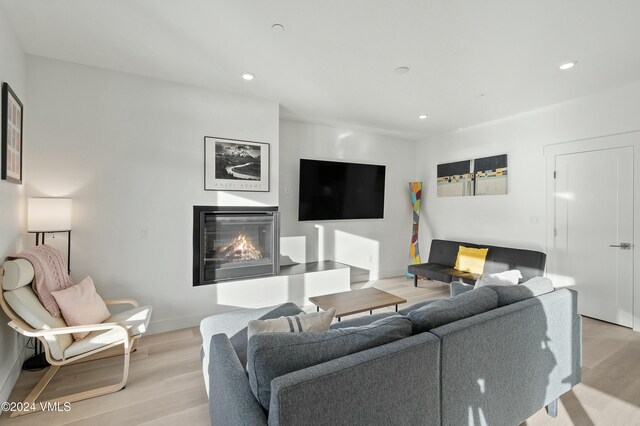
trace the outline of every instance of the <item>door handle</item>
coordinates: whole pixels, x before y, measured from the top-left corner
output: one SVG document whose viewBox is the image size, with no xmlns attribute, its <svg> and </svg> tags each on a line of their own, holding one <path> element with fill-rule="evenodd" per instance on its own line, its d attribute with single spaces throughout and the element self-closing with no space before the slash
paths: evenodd
<svg viewBox="0 0 640 426">
<path fill-rule="evenodd" d="M 620 248 L 623 250 L 630 250 L 631 248 L 631 244 L 629 243 L 621 243 L 618 245 L 611 245 L 608 247 L 613 247 Z"/>
</svg>

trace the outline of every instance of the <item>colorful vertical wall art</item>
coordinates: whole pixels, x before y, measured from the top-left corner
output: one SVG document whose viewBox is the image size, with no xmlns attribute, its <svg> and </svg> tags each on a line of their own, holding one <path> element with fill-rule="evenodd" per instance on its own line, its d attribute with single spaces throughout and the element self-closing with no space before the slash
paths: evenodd
<svg viewBox="0 0 640 426">
<path fill-rule="evenodd" d="M 422 182 L 409 182 L 409 189 L 413 210 L 412 215 L 413 219 L 411 243 L 410 247 L 409 256 L 410 264 L 419 264 L 421 263 L 419 251 L 419 243 L 418 239 L 419 227 L 419 219 L 421 202 Z M 407 277 L 413 277 L 413 274 L 408 273 Z"/>
<path fill-rule="evenodd" d="M 440 164 L 437 167 L 437 197 L 485 195 L 499 195 L 508 193 L 507 180 L 507 154 L 498 155 L 450 163 Z"/>
</svg>

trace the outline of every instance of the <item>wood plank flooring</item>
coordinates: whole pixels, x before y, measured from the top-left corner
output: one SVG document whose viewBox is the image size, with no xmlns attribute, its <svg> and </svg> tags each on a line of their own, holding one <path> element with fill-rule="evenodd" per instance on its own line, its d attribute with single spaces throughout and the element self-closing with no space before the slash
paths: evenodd
<svg viewBox="0 0 640 426">
<path fill-rule="evenodd" d="M 209 425 L 208 405 L 201 372 L 199 351 L 201 342 L 198 327 L 145 336 L 141 339 L 138 351 L 132 354 L 129 380 L 126 388 L 120 392 L 71 404 L 70 412 L 41 412 L 13 419 L 8 419 L 8 413 L 0 414 L 0 425 L 89 425 L 93 426 L 112 425 Z M 583 323 L 584 361 L 583 382 L 561 399 L 558 418 L 552 419 L 542 410 L 524 422 L 526 426 L 539 425 L 640 425 L 640 333 L 585 317 Z M 118 381 L 121 370 L 121 357 L 93 361 L 62 368 L 42 396 L 46 399 Z M 449 296 L 448 284 L 431 281 L 421 281 L 418 288 L 413 287 L 412 280 L 400 277 L 355 284 L 351 288 L 375 287 L 408 300 L 400 309 L 420 301 Z M 21 401 L 44 373 L 22 371 L 9 401 Z M 305 307 L 308 312 L 316 311 L 313 304 Z M 393 306 L 374 311 L 394 311 Z M 369 313 L 360 313 L 347 318 Z"/>
</svg>

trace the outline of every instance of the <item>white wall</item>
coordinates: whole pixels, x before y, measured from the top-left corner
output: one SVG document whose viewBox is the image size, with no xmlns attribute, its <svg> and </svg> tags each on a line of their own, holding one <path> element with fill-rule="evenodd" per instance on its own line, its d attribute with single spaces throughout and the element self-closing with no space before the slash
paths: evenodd
<svg viewBox="0 0 640 426">
<path fill-rule="evenodd" d="M 306 241 L 306 259 L 293 259 L 300 261 L 333 260 L 369 270 L 371 279 L 405 274 L 408 261 L 412 221 L 408 184 L 415 178 L 414 159 L 415 143 L 395 138 L 357 130 L 324 126 L 285 120 L 280 120 L 280 198 L 282 233 L 283 237 L 304 237 Z M 384 219 L 302 222 L 298 221 L 299 164 L 300 158 L 379 164 L 386 166 L 386 178 Z"/>
<path fill-rule="evenodd" d="M 11 183 L 4 181 L 0 181 L 0 258 L 22 251 L 25 227 L 25 209 L 24 186 Z M 0 81 L 7 82 L 25 105 L 25 122 L 29 123 L 31 119 L 27 97 L 26 72 L 26 58 L 19 45 L 3 10 L 0 6 Z M 0 311 L 0 401 L 6 401 L 18 375 L 22 359 L 21 354 L 24 348 L 24 341 L 19 334 L 6 326 L 8 319 L 4 313 Z M 23 165 L 23 182 L 27 180 L 29 171 L 27 166 Z M 24 144 L 30 144 L 26 130 L 23 138 Z"/>
<path fill-rule="evenodd" d="M 547 252 L 547 220 L 548 222 L 546 188 L 548 176 L 543 148 L 549 145 L 640 130 L 640 82 L 598 94 L 447 134 L 418 144 L 416 162 L 419 176 L 426 182 L 420 238 L 423 252 L 427 253 L 431 238 L 441 238 L 535 249 Z M 436 165 L 442 163 L 504 153 L 508 153 L 508 195 L 437 198 L 436 193 Z M 640 296 L 640 252 L 635 255 L 635 294 Z M 640 329 L 640 298 L 636 296 L 636 329 Z M 640 132 L 635 137 L 636 158 L 640 149 Z M 640 173 L 640 168 L 636 164 L 635 173 Z"/>
<path fill-rule="evenodd" d="M 464 241 L 501 244 L 541 250 L 546 248 L 546 191 L 544 147 L 546 145 L 631 131 L 640 130 L 640 83 L 458 131 L 418 143 L 416 162 L 419 177 L 424 181 L 423 212 L 421 219 L 421 244 L 426 254 L 431 238 L 460 239 Z M 436 197 L 436 164 L 499 154 L 508 153 L 508 195 L 464 197 Z"/>
<path fill-rule="evenodd" d="M 278 205 L 278 142 L 279 108 L 277 103 L 251 99 L 143 77 L 30 56 L 28 60 L 30 146 L 27 159 L 30 173 L 28 196 L 65 196 L 73 199 L 73 220 L 71 274 L 76 283 L 87 275 L 92 276 L 99 292 L 105 298 L 126 296 L 154 306 L 151 332 L 195 325 L 203 317 L 217 311 L 232 309 L 217 302 L 232 284 L 192 287 L 192 218 L 194 205 Z M 203 139 L 204 135 L 271 143 L 271 191 L 264 193 L 203 191 L 204 167 Z M 49 241 L 67 250 L 64 237 Z M 140 239 L 141 229 L 147 229 L 147 239 Z M 260 296 L 247 294 L 247 303 Z"/>
</svg>

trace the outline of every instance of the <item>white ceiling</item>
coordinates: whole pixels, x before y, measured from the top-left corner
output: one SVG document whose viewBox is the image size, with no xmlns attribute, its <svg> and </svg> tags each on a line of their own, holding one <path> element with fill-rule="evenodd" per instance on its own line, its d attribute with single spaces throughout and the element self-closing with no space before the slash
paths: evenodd
<svg viewBox="0 0 640 426">
<path fill-rule="evenodd" d="M 346 123 L 400 133 L 410 137 L 425 136 L 469 126 L 624 85 L 640 79 L 640 1 L 632 0 L 315 0 L 0 0 L 26 53 L 216 89 L 278 102 L 285 117 L 328 123 Z M 579 65 L 568 71 L 557 70 L 559 63 L 576 59 Z M 412 70 L 404 75 L 395 75 L 394 68 L 407 65 Z M 240 79 L 244 71 L 257 75 L 251 83 Z M 275 22 L 286 26 L 282 33 L 270 29 Z M 428 120 L 417 120 L 421 113 L 429 114 Z"/>
</svg>

